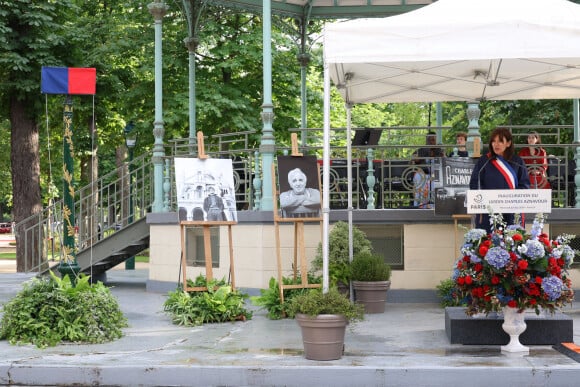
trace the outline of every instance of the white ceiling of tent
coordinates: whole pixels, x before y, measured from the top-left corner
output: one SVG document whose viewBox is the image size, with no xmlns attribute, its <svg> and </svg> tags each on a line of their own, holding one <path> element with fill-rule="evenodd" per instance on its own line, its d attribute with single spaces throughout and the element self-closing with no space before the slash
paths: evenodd
<svg viewBox="0 0 580 387">
<path fill-rule="evenodd" d="M 440 101 L 469 101 L 494 100 L 580 98 L 580 6 L 565 0 L 440 0 L 435 3 L 409 13 L 381 19 L 361 19 L 327 24 L 324 35 L 324 56 L 329 68 L 331 79 L 348 103 Z"/>
</svg>

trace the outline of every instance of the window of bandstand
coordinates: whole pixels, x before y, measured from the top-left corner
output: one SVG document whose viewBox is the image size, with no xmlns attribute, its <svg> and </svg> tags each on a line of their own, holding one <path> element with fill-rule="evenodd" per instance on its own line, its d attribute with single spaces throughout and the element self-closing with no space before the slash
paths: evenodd
<svg viewBox="0 0 580 387">
<path fill-rule="evenodd" d="M 577 236 L 570 241 L 570 246 L 572 249 L 577 251 L 580 250 L 580 224 L 571 224 L 563 223 L 553 224 L 549 224 L 549 213 L 548 216 L 547 222 L 549 225 L 549 235 L 551 239 L 553 239 L 560 235 L 565 234 L 573 235 Z M 576 268 L 580 267 L 580 262 L 576 256 L 572 265 L 571 266 Z M 527 221 L 526 225 L 528 229 L 531 225 L 531 223 Z M 546 230 L 546 228 L 543 229 Z"/>
<path fill-rule="evenodd" d="M 205 267 L 205 252 L 203 231 L 203 227 L 188 227 L 186 230 L 186 260 L 187 266 L 201 267 Z M 210 227 L 211 252 L 212 254 L 212 268 L 219 268 L 219 227 Z"/>
<path fill-rule="evenodd" d="M 403 225 L 382 225 L 356 225 L 359 229 L 365 233 L 372 244 L 375 253 L 383 256 L 386 263 L 390 265 L 393 270 L 404 270 Z"/>
</svg>

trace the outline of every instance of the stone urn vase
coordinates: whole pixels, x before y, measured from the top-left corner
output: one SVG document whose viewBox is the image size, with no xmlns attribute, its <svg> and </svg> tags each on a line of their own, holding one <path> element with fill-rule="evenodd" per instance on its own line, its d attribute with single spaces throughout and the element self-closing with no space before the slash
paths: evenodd
<svg viewBox="0 0 580 387">
<path fill-rule="evenodd" d="M 529 348 L 521 344 L 518 337 L 526 330 L 527 326 L 525 322 L 525 313 L 521 312 L 518 312 L 517 308 L 504 307 L 503 310 L 504 321 L 502 325 L 503 330 L 510 336 L 510 340 L 508 344 L 501 347 L 502 352 L 510 352 L 529 353 Z"/>
<path fill-rule="evenodd" d="M 370 314 L 385 313 L 387 292 L 390 289 L 391 281 L 353 281 L 353 286 L 356 302 L 360 303 L 364 305 L 365 313 Z"/>
<path fill-rule="evenodd" d="M 324 361 L 341 359 L 344 351 L 344 344 L 345 332 L 348 322 L 344 315 L 323 314 L 312 317 L 304 314 L 298 314 L 294 317 L 301 329 L 304 349 L 305 358 L 311 360 L 320 360 Z"/>
</svg>

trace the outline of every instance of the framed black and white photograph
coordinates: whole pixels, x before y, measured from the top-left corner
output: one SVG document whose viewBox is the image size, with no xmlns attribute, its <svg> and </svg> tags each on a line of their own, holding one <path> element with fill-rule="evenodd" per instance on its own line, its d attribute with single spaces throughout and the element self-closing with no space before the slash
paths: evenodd
<svg viewBox="0 0 580 387">
<path fill-rule="evenodd" d="M 232 160 L 228 159 L 217 159 L 175 158 L 175 173 L 177 196 L 177 201 L 179 209 L 179 220 L 184 221 L 218 222 L 231 221 L 237 222 L 237 218 Z"/>
<path fill-rule="evenodd" d="M 321 204 L 321 195 L 317 159 L 313 156 L 278 156 L 278 182 L 280 193 L 279 199 L 281 216 L 284 218 L 315 218 L 320 216 Z"/>
</svg>

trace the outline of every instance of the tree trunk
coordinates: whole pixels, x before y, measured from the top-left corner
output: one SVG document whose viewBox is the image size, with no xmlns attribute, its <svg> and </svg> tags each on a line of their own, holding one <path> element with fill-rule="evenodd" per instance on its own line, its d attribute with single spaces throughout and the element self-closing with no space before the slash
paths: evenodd
<svg viewBox="0 0 580 387">
<path fill-rule="evenodd" d="M 33 215 L 40 214 L 42 209 L 40 191 L 39 133 L 37 124 L 27 111 L 27 106 L 34 106 L 33 101 L 19 100 L 13 95 L 10 101 L 11 142 L 11 155 L 14 219 L 16 223 L 28 220 L 16 230 L 17 258 L 17 272 L 24 272 L 41 263 L 33 261 L 33 257 L 41 255 L 38 253 L 42 246 L 41 228 L 37 225 L 38 221 L 37 217 L 29 218 Z"/>
</svg>

